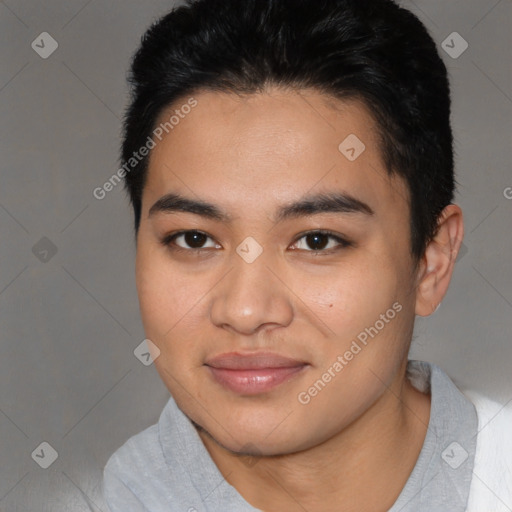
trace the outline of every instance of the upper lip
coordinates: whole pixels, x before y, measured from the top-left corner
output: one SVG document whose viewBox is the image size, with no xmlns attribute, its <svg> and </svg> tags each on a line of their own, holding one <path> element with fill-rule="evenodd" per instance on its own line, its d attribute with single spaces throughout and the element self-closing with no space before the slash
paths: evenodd
<svg viewBox="0 0 512 512">
<path fill-rule="evenodd" d="M 235 370 L 250 369 L 288 368 L 302 366 L 307 363 L 296 359 L 269 352 L 264 352 L 248 354 L 242 354 L 235 352 L 221 354 L 209 359 L 204 363 L 208 366 L 221 369 L 231 369 Z"/>
</svg>

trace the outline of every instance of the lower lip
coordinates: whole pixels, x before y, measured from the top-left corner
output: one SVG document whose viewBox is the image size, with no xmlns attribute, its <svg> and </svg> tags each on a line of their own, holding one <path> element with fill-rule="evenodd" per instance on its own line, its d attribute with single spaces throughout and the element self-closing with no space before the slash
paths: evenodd
<svg viewBox="0 0 512 512">
<path fill-rule="evenodd" d="M 305 365 L 294 367 L 273 368 L 253 369 L 243 369 L 239 370 L 208 367 L 215 380 L 223 386 L 236 393 L 248 395 L 255 395 L 269 391 L 286 381 L 288 381 L 294 377 L 306 367 Z"/>
</svg>

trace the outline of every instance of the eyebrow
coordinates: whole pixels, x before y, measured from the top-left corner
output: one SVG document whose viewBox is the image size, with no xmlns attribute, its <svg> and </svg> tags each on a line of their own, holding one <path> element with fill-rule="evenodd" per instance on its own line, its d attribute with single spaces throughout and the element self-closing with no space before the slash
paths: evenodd
<svg viewBox="0 0 512 512">
<path fill-rule="evenodd" d="M 277 211 L 275 222 L 281 222 L 288 219 L 301 217 L 324 213 L 360 214 L 370 216 L 374 215 L 373 209 L 366 203 L 348 194 L 342 193 L 319 193 L 314 195 L 307 196 L 293 202 L 280 206 Z M 214 204 L 201 200 L 190 199 L 175 193 L 171 193 L 163 196 L 151 206 L 148 216 L 150 217 L 157 213 L 173 213 L 177 212 L 190 213 L 220 222 L 229 223 L 233 220 L 232 216 Z"/>
</svg>

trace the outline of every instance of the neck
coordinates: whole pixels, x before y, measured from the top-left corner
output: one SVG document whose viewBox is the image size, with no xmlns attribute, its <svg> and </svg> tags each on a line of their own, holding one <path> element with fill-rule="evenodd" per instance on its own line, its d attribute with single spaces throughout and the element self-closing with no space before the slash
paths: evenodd
<svg viewBox="0 0 512 512">
<path fill-rule="evenodd" d="M 387 511 L 397 499 L 415 465 L 425 438 L 430 414 L 430 397 L 419 392 L 405 379 L 405 369 L 392 385 L 366 412 L 350 425 L 323 443 L 307 450 L 290 454 L 259 458 L 250 465 L 218 444 L 205 431 L 198 431 L 204 444 L 223 476 L 253 507 L 269 512 L 286 511 L 333 512 L 346 512 Z"/>
</svg>

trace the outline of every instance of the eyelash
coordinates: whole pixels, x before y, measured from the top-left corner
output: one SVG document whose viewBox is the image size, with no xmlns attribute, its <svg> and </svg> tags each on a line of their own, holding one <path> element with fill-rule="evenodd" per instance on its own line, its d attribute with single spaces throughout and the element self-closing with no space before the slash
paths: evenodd
<svg viewBox="0 0 512 512">
<path fill-rule="evenodd" d="M 316 256 L 323 255 L 328 255 L 343 249 L 353 246 L 353 243 L 328 230 L 313 230 L 301 234 L 295 240 L 292 245 L 296 245 L 301 240 L 309 235 L 324 235 L 336 241 L 339 245 L 333 248 L 316 250 L 312 249 L 308 250 L 302 249 L 292 249 L 295 250 L 301 250 L 312 254 Z M 183 235 L 191 233 L 195 233 L 203 235 L 212 240 L 214 239 L 207 234 L 198 230 L 185 230 L 166 235 L 161 241 L 161 244 L 173 251 L 199 254 L 203 252 L 211 250 L 212 248 L 184 248 L 174 244 L 175 239 Z"/>
</svg>

